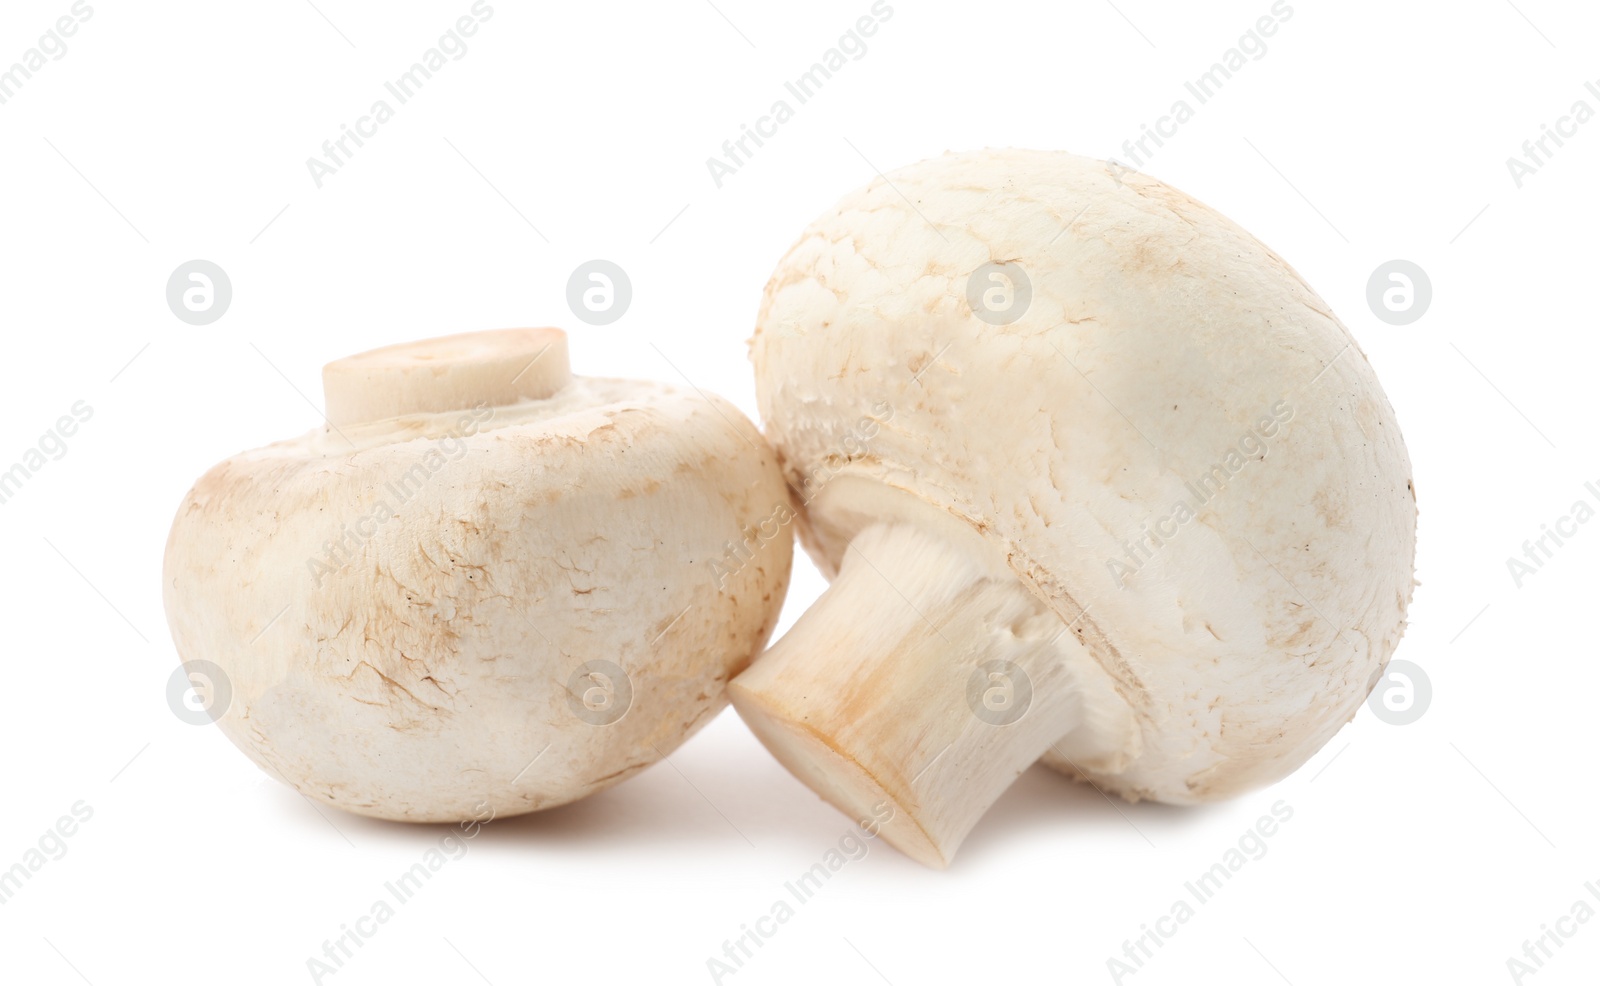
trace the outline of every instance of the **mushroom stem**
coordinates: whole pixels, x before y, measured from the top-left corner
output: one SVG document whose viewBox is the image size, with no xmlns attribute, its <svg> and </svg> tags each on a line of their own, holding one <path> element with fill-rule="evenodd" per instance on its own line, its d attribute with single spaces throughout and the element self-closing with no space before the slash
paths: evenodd
<svg viewBox="0 0 1600 986">
<path fill-rule="evenodd" d="M 1082 646 L 1061 620 L 1008 572 L 986 570 L 942 539 L 915 526 L 878 523 L 864 529 L 849 544 L 838 577 L 780 641 L 730 684 L 730 698 L 742 717 L 775 757 L 818 794 L 913 858 L 929 866 L 944 868 L 975 823 L 1024 770 L 1081 722 L 1081 699 L 1064 657 Z"/>
<path fill-rule="evenodd" d="M 492 330 L 441 337 L 380 348 L 331 362 L 322 370 L 328 422 L 335 426 L 382 420 L 408 414 L 464 410 L 485 403 L 496 406 L 550 397 L 572 382 L 565 332 L 554 328 Z"/>
</svg>

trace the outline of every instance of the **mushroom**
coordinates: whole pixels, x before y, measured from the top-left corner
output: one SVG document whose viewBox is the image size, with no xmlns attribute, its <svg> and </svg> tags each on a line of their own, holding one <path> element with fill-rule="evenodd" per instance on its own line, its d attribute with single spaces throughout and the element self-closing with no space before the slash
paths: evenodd
<svg viewBox="0 0 1600 986">
<path fill-rule="evenodd" d="M 609 787 L 666 756 L 725 705 L 725 683 L 764 645 L 782 604 L 791 560 L 791 540 L 761 535 L 792 514 L 776 457 L 752 424 L 724 399 L 657 383 L 571 376 L 564 332 L 546 328 L 478 332 L 392 346 L 336 361 L 324 368 L 327 426 L 229 459 L 203 475 L 179 507 L 166 549 L 163 595 L 173 638 L 182 659 L 214 663 L 232 694 L 216 723 L 257 764 L 311 798 L 363 815 L 418 822 L 483 820 L 555 806 Z"/>
<path fill-rule="evenodd" d="M 1416 512 L 1408 459 L 1392 408 L 1350 333 L 1293 269 L 1239 226 L 1166 184 L 1111 164 L 1059 152 L 990 150 L 947 155 L 902 169 L 849 195 L 812 225 L 784 257 L 767 286 L 752 347 L 761 417 L 807 507 L 798 527 L 804 545 L 832 583 L 789 632 L 730 685 L 734 707 L 777 758 L 825 799 L 858 819 L 894 806 L 881 835 L 919 862 L 944 867 L 982 814 L 1036 760 L 1129 799 L 1193 805 L 1279 780 L 1307 761 L 1360 707 L 1400 639 L 1412 590 Z"/>
</svg>

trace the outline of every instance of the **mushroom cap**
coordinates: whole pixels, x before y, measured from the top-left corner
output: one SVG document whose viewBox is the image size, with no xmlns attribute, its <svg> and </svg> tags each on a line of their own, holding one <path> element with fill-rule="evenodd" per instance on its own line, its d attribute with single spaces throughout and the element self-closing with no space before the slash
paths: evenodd
<svg viewBox="0 0 1600 986">
<path fill-rule="evenodd" d="M 1085 724 L 1057 743 L 1044 762 L 1129 797 L 1186 803 L 1218 798 L 1283 777 L 1304 762 L 1356 713 L 1400 639 L 1412 591 L 1416 512 L 1409 462 L 1391 406 L 1351 334 L 1291 267 L 1240 227 L 1174 188 L 1106 162 L 1051 151 L 987 150 L 943 155 L 870 182 L 814 223 L 782 259 L 766 290 L 752 347 L 760 412 L 792 482 L 808 502 L 801 542 L 831 578 L 851 537 L 875 521 L 911 522 L 941 533 L 1028 587 L 1086 645 L 1072 673 L 1087 693 Z"/>
<path fill-rule="evenodd" d="M 487 808 L 500 817 L 562 804 L 615 784 L 671 752 L 724 706 L 726 682 L 759 651 L 773 628 L 786 590 L 792 547 L 788 536 L 763 538 L 744 563 L 728 561 L 729 543 L 789 512 L 790 499 L 774 454 L 748 420 L 724 400 L 655 383 L 578 377 L 543 399 L 338 424 L 227 459 L 200 479 L 180 507 L 168 541 L 164 580 L 166 609 L 179 655 L 220 665 L 233 693 L 217 724 L 257 764 L 317 800 L 361 814 L 411 821 L 481 820 Z"/>
</svg>

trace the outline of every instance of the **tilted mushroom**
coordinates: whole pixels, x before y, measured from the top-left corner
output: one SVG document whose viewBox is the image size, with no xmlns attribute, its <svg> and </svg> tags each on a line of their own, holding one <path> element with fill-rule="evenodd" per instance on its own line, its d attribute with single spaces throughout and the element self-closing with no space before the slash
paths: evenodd
<svg viewBox="0 0 1600 986">
<path fill-rule="evenodd" d="M 883 837 L 919 861 L 941 867 L 1002 791 L 1036 759 L 1126 798 L 1185 804 L 1217 799 L 1282 778 L 1307 760 L 1357 711 L 1400 639 L 1412 590 L 1416 512 L 1407 457 L 1391 406 L 1349 332 L 1286 262 L 1223 216 L 1159 181 L 1067 153 L 1008 150 L 943 155 L 876 180 L 826 212 L 783 258 L 767 288 L 752 349 L 761 414 L 794 485 L 809 501 L 800 536 L 833 583 L 792 629 L 730 686 L 734 706 L 776 756 L 823 797 L 858 819 L 895 806 Z"/>
<path fill-rule="evenodd" d="M 725 705 L 725 683 L 764 645 L 782 604 L 791 560 L 791 539 L 762 536 L 789 516 L 790 499 L 773 453 L 749 421 L 725 400 L 655 383 L 571 376 L 565 334 L 553 328 L 463 334 L 374 350 L 325 367 L 328 427 L 223 461 L 200 479 L 180 507 L 167 546 L 164 581 L 167 613 L 179 655 L 219 665 L 233 696 L 217 724 L 256 763 L 312 798 L 358 813 L 407 821 L 483 820 L 559 805 L 615 784 L 671 752 Z"/>
</svg>

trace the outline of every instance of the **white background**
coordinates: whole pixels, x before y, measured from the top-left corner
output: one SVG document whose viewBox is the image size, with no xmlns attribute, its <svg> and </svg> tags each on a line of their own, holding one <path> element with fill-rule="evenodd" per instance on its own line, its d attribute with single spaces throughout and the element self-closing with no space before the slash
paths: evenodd
<svg viewBox="0 0 1600 986">
<path fill-rule="evenodd" d="M 95 814 L 0 912 L 0 978 L 15 983 L 288 983 L 445 833 L 322 811 L 254 769 L 215 729 L 179 723 L 163 694 L 177 660 L 164 626 L 158 570 L 171 513 L 193 479 L 222 457 L 317 426 L 322 363 L 375 345 L 462 330 L 547 323 L 569 328 L 577 373 L 693 381 L 755 413 L 746 345 L 767 273 L 809 220 L 882 171 L 951 149 L 1014 145 L 1115 156 L 1270 8 L 1270 0 L 893 3 L 893 15 L 850 63 L 719 190 L 704 163 L 869 10 L 869 0 L 518 4 L 502 0 L 470 44 L 319 190 L 304 165 L 469 9 L 470 2 L 288 1 L 270 4 L 100 2 L 67 47 L 0 107 L 0 270 L 6 350 L 0 369 L 0 469 L 11 465 L 79 399 L 95 414 L 0 512 L 5 627 L 0 869 L 17 862 L 76 801 Z M 948 872 L 928 871 L 874 842 L 726 983 L 1112 982 L 1107 964 L 1279 799 L 1294 818 L 1133 977 L 1132 983 L 1491 983 L 1515 981 L 1505 962 L 1600 883 L 1595 814 L 1596 579 L 1600 523 L 1588 524 L 1518 589 L 1505 563 L 1600 484 L 1594 387 L 1598 119 L 1518 189 L 1507 160 L 1600 81 L 1599 11 L 1579 2 L 1471 0 L 1456 4 L 1292 0 L 1293 17 L 1144 169 L 1229 215 L 1286 257 L 1342 316 L 1379 372 L 1408 440 L 1420 510 L 1419 588 L 1399 657 L 1427 670 L 1434 702 L 1415 725 L 1387 726 L 1366 709 L 1301 771 L 1273 788 L 1199 810 L 1120 804 L 1036 766 L 983 819 Z M 846 833 L 849 822 L 784 773 L 729 710 L 675 755 L 630 782 L 579 804 L 491 826 L 326 983 L 712 983 L 706 963 Z M 565 307 L 568 273 L 596 256 L 622 264 L 635 286 L 631 310 L 608 328 L 583 326 Z M 1422 264 L 1433 283 L 1432 308 L 1411 326 L 1385 325 L 1365 305 L 1367 276 L 1394 257 Z M 163 299 L 169 273 L 200 257 L 232 275 L 232 309 L 210 327 L 180 323 Z M 29 49 L 71 2 L 10 0 L 0 9 L 0 67 Z M 1529 983 L 1593 983 L 1600 968 L 1600 917 L 1583 926 Z M 785 625 L 822 589 L 810 562 L 798 557 Z"/>
</svg>

